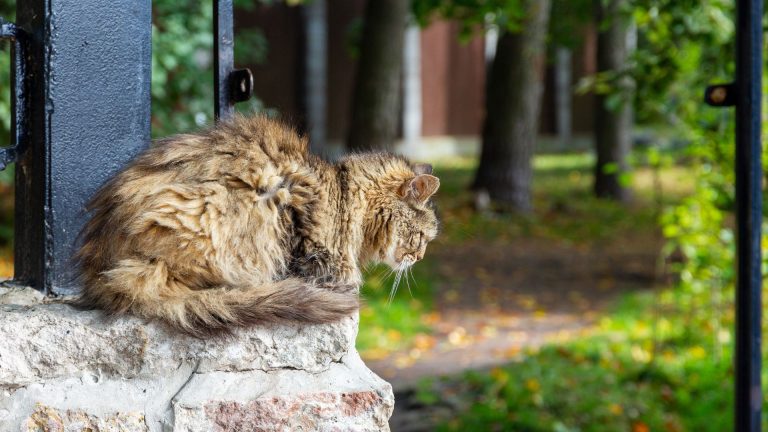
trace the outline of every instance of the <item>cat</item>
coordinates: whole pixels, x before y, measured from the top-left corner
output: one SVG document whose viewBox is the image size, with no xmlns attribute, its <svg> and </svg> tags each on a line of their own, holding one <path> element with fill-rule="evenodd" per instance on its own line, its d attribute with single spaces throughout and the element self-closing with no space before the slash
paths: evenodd
<svg viewBox="0 0 768 432">
<path fill-rule="evenodd" d="M 427 245 L 438 234 L 438 221 L 430 199 L 441 184 L 428 164 L 411 164 L 403 157 L 382 152 L 352 154 L 332 164 L 308 152 L 308 142 L 283 123 L 261 116 L 237 116 L 200 133 L 181 135 L 161 140 L 130 163 L 98 191 L 86 209 L 92 214 L 81 233 L 82 245 L 76 253 L 83 289 L 78 301 L 81 306 L 103 310 L 111 314 L 128 313 L 165 322 L 172 327 L 197 338 L 230 333 L 238 326 L 285 321 L 331 323 L 359 309 L 358 289 L 362 281 L 361 266 L 378 261 L 400 271 L 423 258 Z"/>
</svg>

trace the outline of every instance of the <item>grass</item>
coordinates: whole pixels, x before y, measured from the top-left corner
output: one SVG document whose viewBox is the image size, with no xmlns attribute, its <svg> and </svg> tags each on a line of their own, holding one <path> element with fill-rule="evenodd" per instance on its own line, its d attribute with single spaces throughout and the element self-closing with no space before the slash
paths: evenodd
<svg viewBox="0 0 768 432">
<path fill-rule="evenodd" d="M 455 244 L 471 239 L 508 241 L 522 236 L 555 239 L 579 243 L 598 241 L 629 229 L 654 229 L 657 223 L 658 210 L 653 203 L 657 200 L 664 204 L 689 192 L 693 186 L 693 182 L 685 168 L 672 166 L 663 168 L 657 175 L 662 188 L 658 197 L 654 182 L 655 174 L 653 169 L 645 167 L 637 169 L 632 178 L 633 187 L 636 197 L 634 204 L 628 207 L 594 197 L 591 191 L 593 159 L 590 154 L 574 153 L 573 154 L 539 155 L 534 160 L 534 213 L 529 215 L 498 214 L 492 217 L 476 213 L 470 205 L 472 198 L 467 186 L 471 183 L 475 166 L 472 160 L 458 159 L 436 166 L 436 173 L 441 179 L 442 184 L 437 199 L 443 225 L 440 242 Z"/>
<path fill-rule="evenodd" d="M 733 337 L 733 309 L 731 288 L 725 288 L 716 303 L 709 293 L 687 292 L 679 286 L 623 295 L 618 303 L 601 318 L 598 325 L 577 339 L 521 352 L 502 367 L 421 382 L 416 397 L 425 405 L 450 403 L 459 408 L 454 417 L 435 429 L 445 431 L 621 431 L 642 432 L 723 431 L 732 429 Z M 435 168 L 443 184 L 437 199 L 444 230 L 431 248 L 459 247 L 466 242 L 507 242 L 522 238 L 536 238 L 579 244 L 596 244 L 605 239 L 620 239 L 627 232 L 657 234 L 660 207 L 677 201 L 692 190 L 694 181 L 685 167 L 667 166 L 659 171 L 648 168 L 638 169 L 631 178 L 636 201 L 627 207 L 593 198 L 590 191 L 592 159 L 584 154 L 538 156 L 535 161 L 533 215 L 479 215 L 472 210 L 467 186 L 471 181 L 474 167 L 470 161 L 454 159 Z M 418 334 L 430 333 L 426 317 L 435 296 L 440 296 L 427 264 L 415 276 L 420 287 L 411 297 L 401 291 L 390 306 L 386 304 L 387 281 L 369 276 L 369 305 L 363 310 L 359 343 L 364 352 L 406 349 Z"/>
<path fill-rule="evenodd" d="M 441 180 L 441 187 L 436 197 L 441 224 L 441 234 L 429 247 L 424 261 L 413 267 L 415 279 L 411 283 L 412 293 L 403 288 L 390 303 L 388 297 L 392 279 L 381 277 L 388 272 L 380 266 L 368 272 L 362 292 L 368 304 L 361 310 L 361 322 L 357 345 L 364 358 L 373 359 L 380 358 L 394 351 L 408 349 L 421 335 L 428 335 L 431 307 L 435 293 L 432 269 L 436 264 L 430 252 L 440 248 L 457 247 L 468 241 L 493 242 L 510 242 L 520 238 L 537 238 L 581 244 L 587 244 L 618 236 L 629 231 L 654 232 L 657 228 L 658 209 L 652 204 L 657 201 L 666 202 L 677 198 L 691 189 L 693 183 L 684 168 L 670 166 L 661 170 L 657 178 L 662 185 L 663 197 L 655 195 L 653 170 L 646 168 L 637 169 L 632 179 L 637 198 L 629 207 L 608 201 L 596 199 L 591 192 L 591 172 L 594 161 L 591 155 L 582 153 L 539 155 L 534 159 L 534 212 L 529 215 L 496 214 L 488 215 L 478 214 L 472 207 L 472 196 L 468 188 L 474 174 L 475 162 L 470 159 L 449 159 L 435 167 L 435 173 Z"/>
<path fill-rule="evenodd" d="M 391 300 L 389 299 L 392 281 L 391 277 L 384 277 L 390 271 L 382 265 L 368 271 L 364 284 L 361 290 L 366 302 L 360 313 L 361 324 L 356 344 L 362 356 L 368 359 L 376 359 L 385 356 L 390 352 L 407 349 L 416 336 L 430 334 L 430 329 L 427 320 L 428 313 L 431 309 L 433 296 L 430 274 L 431 261 L 425 260 L 413 268 L 413 278 L 407 281 L 402 281 L 399 289 L 400 293 Z"/>
<path fill-rule="evenodd" d="M 465 405 L 457 417 L 437 429 L 445 431 L 473 430 L 496 431 L 629 431 L 636 432 L 659 431 L 723 431 L 732 429 L 732 389 L 731 334 L 707 325 L 709 321 L 689 320 L 690 316 L 674 308 L 680 301 L 680 293 L 668 291 L 661 294 L 647 293 L 627 295 L 615 310 L 604 318 L 590 336 L 571 342 L 529 351 L 505 366 L 482 372 L 470 372 L 461 376 L 421 382 L 419 397 L 423 403 L 432 404 L 443 398 L 446 388 L 460 389 Z M 665 308 L 663 319 L 655 313 Z"/>
</svg>

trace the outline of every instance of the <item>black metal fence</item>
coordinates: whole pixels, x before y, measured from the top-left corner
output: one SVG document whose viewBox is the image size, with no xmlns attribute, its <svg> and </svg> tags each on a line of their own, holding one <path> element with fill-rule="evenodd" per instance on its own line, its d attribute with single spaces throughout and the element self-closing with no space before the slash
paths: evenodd
<svg viewBox="0 0 768 432">
<path fill-rule="evenodd" d="M 71 258 L 78 234 L 86 217 L 83 210 L 86 203 L 98 187 L 150 143 L 151 25 L 151 0 L 26 0 L 17 2 L 17 23 L 1 23 L 0 38 L 13 40 L 13 144 L 0 154 L 0 168 L 16 161 L 15 281 L 54 295 L 73 294 L 77 290 Z M 251 71 L 233 69 L 233 9 L 231 0 L 214 1 L 215 112 L 217 118 L 231 116 L 234 103 L 250 98 L 253 85 Z"/>
<path fill-rule="evenodd" d="M 761 128 L 762 80 L 763 0 L 737 0 L 736 78 L 734 83 L 710 86 L 705 93 L 706 102 L 714 106 L 736 106 L 736 153 L 735 158 L 737 237 L 737 264 L 735 352 L 735 431 L 755 432 L 761 430 L 761 408 L 762 404 L 761 369 L 762 256 L 761 251 L 762 199 Z"/>
</svg>

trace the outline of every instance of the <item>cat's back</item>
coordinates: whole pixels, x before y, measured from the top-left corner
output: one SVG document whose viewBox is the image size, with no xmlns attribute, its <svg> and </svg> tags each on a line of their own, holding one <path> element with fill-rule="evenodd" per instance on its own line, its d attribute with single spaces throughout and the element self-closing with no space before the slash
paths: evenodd
<svg viewBox="0 0 768 432">
<path fill-rule="evenodd" d="M 231 120 L 219 123 L 214 127 L 196 134 L 184 134 L 158 140 L 151 149 L 140 156 L 132 165 L 135 175 L 143 176 L 155 174 L 164 174 L 169 177 L 168 181 L 186 181 L 213 180 L 220 177 L 235 176 L 239 177 L 256 174 L 265 170 L 283 172 L 300 170 L 310 164 L 307 140 L 299 135 L 290 127 L 279 121 L 262 116 L 247 117 L 237 116 Z"/>
<path fill-rule="evenodd" d="M 101 272 L 116 258 L 124 258 L 136 255 L 161 256 L 170 262 L 199 262 L 197 257 L 228 249 L 227 244 L 262 244 L 265 256 L 248 256 L 241 260 L 269 269 L 268 274 L 276 273 L 281 255 L 289 217 L 286 208 L 306 207 L 315 199 L 324 165 L 308 154 L 306 140 L 280 122 L 263 117 L 238 117 L 196 134 L 179 135 L 158 141 L 103 187 L 95 196 L 89 207 L 93 215 L 84 230 L 84 245 L 79 258 L 93 269 L 94 274 Z M 107 242 L 102 234 L 109 232 L 120 241 Z"/>
</svg>

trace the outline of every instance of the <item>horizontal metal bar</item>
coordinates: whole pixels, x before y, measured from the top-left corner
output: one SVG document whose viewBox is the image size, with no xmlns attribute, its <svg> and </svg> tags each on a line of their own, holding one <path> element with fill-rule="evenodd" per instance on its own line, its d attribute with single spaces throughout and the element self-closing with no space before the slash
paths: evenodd
<svg viewBox="0 0 768 432">
<path fill-rule="evenodd" d="M 16 162 L 18 154 L 16 146 L 9 147 L 0 149 L 0 171 L 4 170 L 9 164 Z"/>
<path fill-rule="evenodd" d="M 0 17 L 0 39 L 15 39 L 17 34 L 17 28 L 15 24 L 11 22 L 6 21 L 3 17 Z"/>
</svg>

